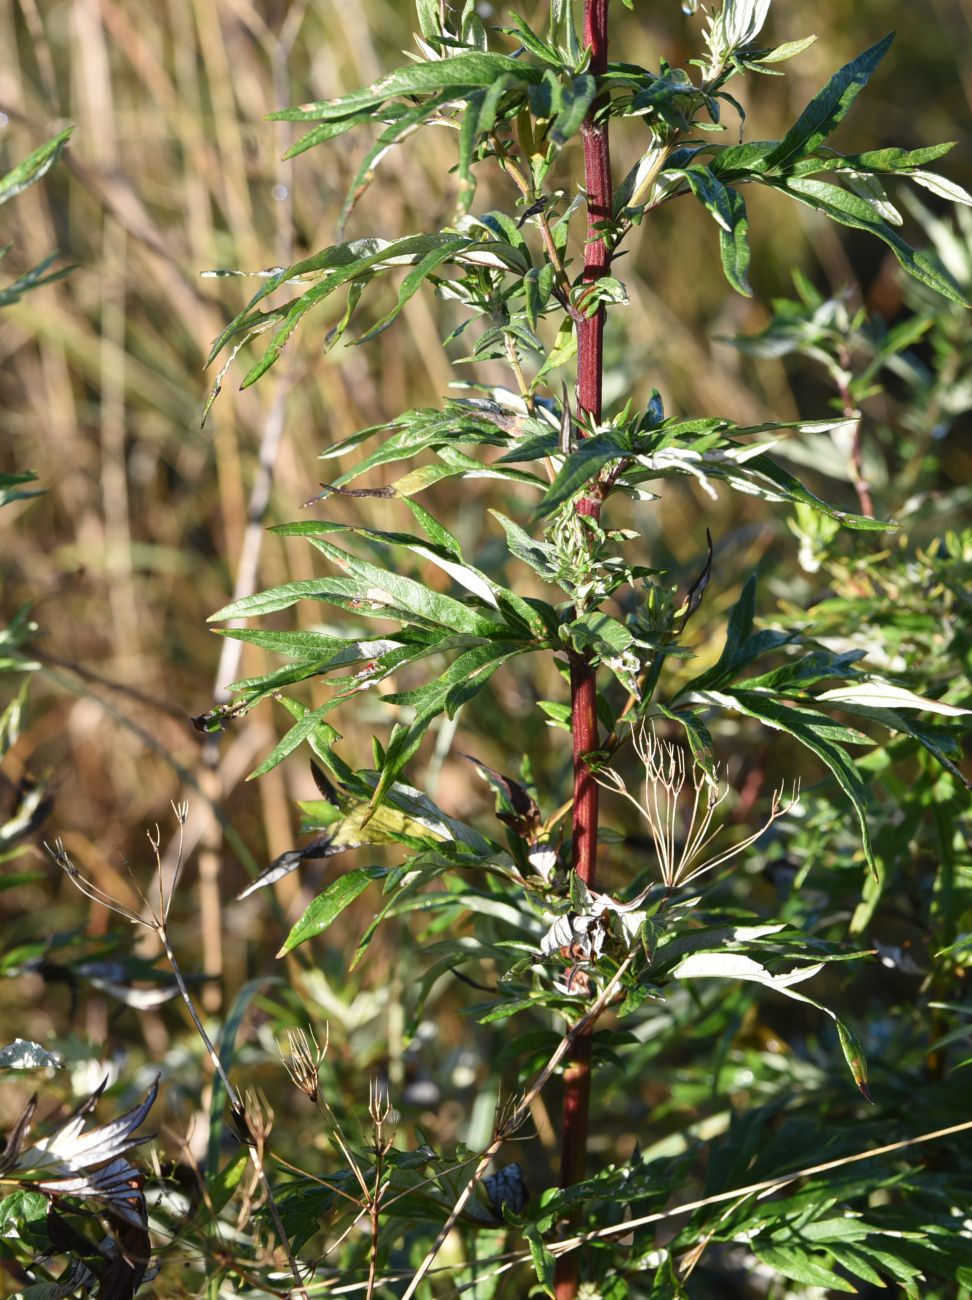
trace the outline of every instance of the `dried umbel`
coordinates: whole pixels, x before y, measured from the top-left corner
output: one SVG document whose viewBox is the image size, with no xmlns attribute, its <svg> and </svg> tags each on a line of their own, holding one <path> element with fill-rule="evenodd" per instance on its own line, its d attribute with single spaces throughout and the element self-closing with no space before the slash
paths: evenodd
<svg viewBox="0 0 972 1300">
<path fill-rule="evenodd" d="M 287 1033 L 290 1052 L 289 1060 L 281 1049 L 281 1056 L 286 1069 L 296 1087 L 316 1103 L 319 1098 L 319 1079 L 320 1067 L 326 1055 L 329 1043 L 327 1036 L 323 1047 L 319 1046 L 313 1032 L 300 1029 Z"/>
<path fill-rule="evenodd" d="M 611 767 L 602 768 L 596 776 L 604 788 L 617 791 L 637 809 L 648 825 L 664 885 L 672 891 L 729 862 L 757 841 L 777 819 L 796 805 L 799 787 L 784 801 L 782 788 L 774 791 L 769 813 L 763 824 L 747 838 L 718 850 L 715 843 L 726 827 L 716 821 L 716 812 L 729 793 L 729 785 L 719 780 L 717 772 L 711 776 L 678 745 L 658 737 L 652 722 L 633 730 L 633 745 L 643 767 L 644 776 L 640 799 L 630 792 L 620 774 Z"/>
</svg>

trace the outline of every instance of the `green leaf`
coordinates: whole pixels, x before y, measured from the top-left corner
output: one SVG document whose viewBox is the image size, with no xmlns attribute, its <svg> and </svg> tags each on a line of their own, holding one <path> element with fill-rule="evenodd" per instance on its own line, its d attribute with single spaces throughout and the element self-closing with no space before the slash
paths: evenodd
<svg viewBox="0 0 972 1300">
<path fill-rule="evenodd" d="M 503 527 L 510 553 L 533 569 L 544 581 L 554 583 L 561 568 L 556 549 L 553 545 L 533 538 L 513 521 L 494 509 L 490 509 L 489 513 L 493 515 Z"/>
<path fill-rule="evenodd" d="M 571 710 L 569 705 L 559 702 L 544 700 L 538 700 L 538 706 L 541 710 L 550 720 L 548 724 L 567 731 L 571 731 Z"/>
<path fill-rule="evenodd" d="M 495 462 L 491 465 L 484 464 L 456 450 L 443 449 L 438 453 L 443 463 L 422 466 L 412 471 L 393 485 L 394 494 L 403 498 L 413 496 L 444 479 L 456 477 L 491 478 L 526 484 L 532 487 L 545 487 L 544 482 L 536 476 L 523 471 L 509 469 Z"/>
<path fill-rule="evenodd" d="M 930 162 L 936 161 L 953 149 L 955 141 L 911 150 L 895 147 L 888 147 L 855 155 L 834 155 L 832 159 L 826 155 L 819 160 L 822 164 L 839 168 L 871 172 L 906 172 L 911 169 L 921 167 Z"/>
<path fill-rule="evenodd" d="M 814 34 L 804 38 L 786 42 L 764 53 L 750 55 L 752 62 L 760 64 L 770 64 L 787 60 L 801 53 L 812 45 L 818 39 Z"/>
<path fill-rule="evenodd" d="M 334 664 L 328 659 L 306 661 L 288 666 L 255 677 L 240 679 L 230 684 L 227 689 L 234 694 L 247 693 L 246 708 L 234 707 L 232 714 L 233 720 L 242 717 L 255 704 L 268 695 L 275 694 L 283 688 L 329 672 L 344 664 Z M 403 655 L 407 659 L 411 651 L 403 647 L 384 657 L 397 665 Z M 359 657 L 351 662 L 363 662 Z"/>
<path fill-rule="evenodd" d="M 67 265 L 47 274 L 48 269 L 60 256 L 59 252 L 55 251 L 31 269 L 0 290 L 0 308 L 15 304 L 26 292 L 58 281 L 75 269 L 74 264 Z"/>
<path fill-rule="evenodd" d="M 511 631 L 545 637 L 546 623 L 541 609 L 533 607 L 512 591 L 494 584 L 479 570 L 453 559 L 450 551 L 445 554 L 408 534 L 395 534 L 343 525 L 308 523 L 284 526 L 287 531 L 309 534 L 337 529 L 351 531 L 375 538 L 406 546 L 416 554 L 434 563 L 483 603 L 502 613 L 507 627 Z M 360 572 L 361 562 L 344 551 L 314 536 L 308 539 L 335 563 L 356 573 Z M 490 635 L 497 631 L 493 623 L 485 630 L 485 624 L 480 627 L 480 634 Z"/>
<path fill-rule="evenodd" d="M 678 177 L 684 180 L 693 194 L 709 212 L 723 231 L 731 232 L 734 225 L 729 196 L 725 187 L 709 168 L 703 164 L 698 164 L 688 168 L 670 168 L 661 173 L 660 180 L 672 177 Z"/>
<path fill-rule="evenodd" d="M 482 602 L 497 609 L 497 600 L 492 582 L 481 571 L 461 561 L 461 554 L 456 558 L 458 544 L 449 533 L 453 548 L 438 547 L 412 535 L 322 520 L 318 520 L 278 526 L 271 530 L 278 535 L 305 536 L 335 563 L 347 569 L 348 552 L 319 540 L 319 535 L 335 532 L 347 532 L 393 546 L 402 546 L 421 558 L 431 561 Z M 423 510 L 426 519 L 438 528 L 432 516 Z"/>
<path fill-rule="evenodd" d="M 247 779 L 252 780 L 269 772 L 293 752 L 305 739 L 309 739 L 322 725 L 324 717 L 335 709 L 346 697 L 339 696 L 308 712 L 284 735 L 271 752 L 250 774 Z"/>
<path fill-rule="evenodd" d="M 801 1283 L 832 1290 L 851 1293 L 855 1292 L 853 1285 L 824 1265 L 818 1256 L 812 1256 L 801 1250 L 789 1247 L 764 1245 L 759 1238 L 751 1246 L 758 1258 L 774 1271 Z"/>
<path fill-rule="evenodd" d="M 531 1258 L 538 1282 L 544 1294 L 555 1297 L 554 1283 L 555 1261 L 554 1257 L 543 1241 L 539 1229 L 534 1224 L 526 1224 L 523 1230 L 529 1246 Z"/>
<path fill-rule="evenodd" d="M 375 237 L 336 244 L 269 276 L 241 313 L 226 326 L 212 346 L 207 364 L 211 363 L 233 336 L 260 333 L 274 324 L 279 325 L 261 357 L 243 379 L 242 388 L 251 386 L 273 365 L 302 318 L 346 283 L 398 267 L 420 265 L 421 270 L 406 279 L 396 306 L 383 320 L 382 327 L 391 321 L 436 263 L 452 258 L 460 263 L 467 258 L 479 264 L 511 268 L 522 274 L 528 268 L 521 255 L 500 240 L 479 241 L 447 232 L 407 236 L 392 243 Z M 255 308 L 284 284 L 312 277 L 318 282 L 297 298 L 263 314 Z M 441 260 L 435 254 L 448 248 L 448 254 Z"/>
<path fill-rule="evenodd" d="M 388 639 L 360 640 L 338 637 L 315 631 L 281 631 L 259 628 L 214 628 L 217 635 L 245 642 L 295 659 L 319 663 L 336 661 L 334 667 L 349 665 L 377 657 L 401 645 L 399 641 Z"/>
<path fill-rule="evenodd" d="M 592 75 L 585 73 L 573 79 L 562 87 L 561 106 L 554 119 L 551 129 L 551 136 L 556 144 L 562 145 L 580 129 L 597 92 L 596 80 Z"/>
<path fill-rule="evenodd" d="M 397 783 L 388 791 L 381 807 L 376 810 L 371 807 L 372 794 L 380 778 L 380 773 L 369 771 L 345 774 L 354 784 L 354 790 L 340 785 L 336 791 L 339 815 L 335 817 L 335 805 L 327 801 L 302 802 L 300 806 L 304 816 L 301 829 L 305 833 L 326 828 L 329 847 L 351 848 L 392 843 L 403 843 L 416 850 L 427 848 L 430 843 L 448 843 L 483 857 L 493 851 L 490 842 L 463 822 L 449 817 L 426 795 L 405 784 Z"/>
<path fill-rule="evenodd" d="M 526 84 L 537 84 L 542 78 L 542 72 L 534 66 L 509 56 L 469 51 L 439 60 L 410 63 L 380 78 L 371 85 L 343 97 L 276 112 L 270 115 L 271 120 L 307 121 L 340 119 L 383 104 L 392 99 L 406 96 L 427 95 L 446 90 L 455 98 L 465 98 L 465 92 L 490 87 L 499 76 L 510 76 Z"/>
<path fill-rule="evenodd" d="M 711 734 L 698 715 L 687 711 L 670 709 L 664 705 L 656 703 L 653 707 L 663 716 L 683 727 L 693 759 L 710 778 L 715 779 L 716 773 L 714 759 L 714 748 Z"/>
<path fill-rule="evenodd" d="M 336 235 L 341 238 L 353 210 L 373 179 L 380 163 L 393 147 L 424 124 L 449 101 L 448 91 L 413 106 L 398 106 L 384 111 L 394 118 L 363 157 L 349 187 L 336 224 Z M 337 122 L 324 122 L 302 139 L 285 157 L 291 157 L 316 143 L 364 121 L 374 122 L 373 110 L 369 109 Z"/>
<path fill-rule="evenodd" d="M 341 119 L 321 123 L 299 138 L 283 155 L 285 160 L 290 160 L 296 157 L 319 144 L 324 143 L 343 134 L 359 125 L 374 123 L 374 116 L 370 108 Z M 406 106 L 393 106 L 386 109 L 386 120 L 390 118 L 393 123 L 410 113 Z"/>
<path fill-rule="evenodd" d="M 842 1052 L 854 1079 L 863 1095 L 870 1101 L 870 1095 L 867 1082 L 867 1071 L 866 1060 L 861 1042 L 856 1032 L 834 1015 L 834 1020 Z"/>
<path fill-rule="evenodd" d="M 891 707 L 869 704 L 854 696 L 854 686 L 841 690 L 824 692 L 817 698 L 822 702 L 837 704 L 841 709 L 872 720 L 897 733 L 911 737 L 967 789 L 972 788 L 969 780 L 958 765 L 961 758 L 961 749 L 953 733 L 914 722 L 909 715 L 911 709 L 922 708 L 937 712 L 946 710 L 950 713 L 955 706 L 941 706 L 935 709 L 936 701 L 924 701 L 919 704 L 906 703 Z M 910 692 L 901 691 L 902 696 L 911 696 Z M 968 710 L 960 709 L 957 713 L 966 714 Z M 885 687 L 885 690 L 895 691 L 899 689 Z"/>
<path fill-rule="evenodd" d="M 892 33 L 840 69 L 806 107 L 797 121 L 766 159 L 765 164 L 769 169 L 784 170 L 787 164 L 814 152 L 824 142 L 843 119 L 887 52 L 894 38 Z"/>
<path fill-rule="evenodd" d="M 801 992 L 797 992 L 793 986 L 813 977 L 823 969 L 823 961 L 795 967 L 785 972 L 773 973 L 765 966 L 744 953 L 721 950 L 717 951 L 696 951 L 685 957 L 671 973 L 674 979 L 715 978 L 755 982 L 794 1000 L 803 1002 L 823 1012 L 833 1020 L 844 1055 L 856 1084 L 865 1097 L 870 1100 L 867 1084 L 866 1063 L 861 1045 L 856 1033 L 841 1021 L 832 1010 Z"/>
<path fill-rule="evenodd" d="M 804 966 L 796 967 L 787 972 L 776 974 L 752 958 L 742 953 L 725 951 L 697 951 L 686 956 L 671 973 L 674 979 L 714 978 L 755 982 L 789 996 L 792 985 L 812 978 L 823 969 L 823 962 L 817 962 Z"/>
<path fill-rule="evenodd" d="M 621 653 L 632 644 L 634 638 L 630 630 L 616 619 L 600 611 L 588 611 L 565 626 L 563 630 L 565 636 L 569 637 L 574 648 L 582 653 L 590 651 L 600 654 Z"/>
<path fill-rule="evenodd" d="M 595 434 L 582 440 L 566 458 L 559 472 L 545 494 L 536 511 L 538 518 L 547 517 L 569 500 L 597 475 L 603 466 L 613 461 L 622 459 L 631 453 L 619 441 L 615 433 L 609 431 Z"/>
<path fill-rule="evenodd" d="M 416 689 L 382 696 L 387 703 L 414 707 L 416 711 L 415 720 L 409 725 L 395 724 L 384 756 L 379 779 L 372 798 L 371 808 L 378 808 L 407 763 L 415 753 L 434 718 L 444 712 L 451 718 L 458 709 L 481 691 L 501 664 L 533 647 L 517 643 L 496 641 L 474 648 L 461 655 L 436 679 Z"/>
<path fill-rule="evenodd" d="M 776 649 L 792 640 L 795 634 L 768 630 L 753 634 L 757 584 L 756 575 L 751 575 L 744 585 L 730 616 L 724 647 L 717 662 L 688 683 L 679 691 L 679 695 L 719 687 L 732 680 L 740 669 L 771 649 Z"/>
<path fill-rule="evenodd" d="M 716 151 L 709 165 L 712 171 L 721 177 L 731 178 L 735 177 L 754 178 L 767 169 L 767 160 L 779 143 L 775 141 L 753 141 L 731 146 L 708 146 Z"/>
<path fill-rule="evenodd" d="M 328 459 L 343 456 L 377 433 L 389 429 L 395 430 L 375 452 L 335 479 L 335 487 L 346 484 L 375 467 L 410 458 L 425 449 L 469 443 L 480 445 L 505 445 L 509 438 L 498 425 L 467 403 L 449 402 L 443 410 L 426 408 L 404 412 L 396 421 L 362 430 L 323 452 L 321 458 Z M 535 421 L 523 420 L 524 427 L 531 427 Z"/>
<path fill-rule="evenodd" d="M 426 39 L 440 36 L 442 32 L 440 6 L 437 0 L 416 0 L 416 12 L 421 33 Z"/>
<path fill-rule="evenodd" d="M 966 307 L 970 305 L 950 277 L 937 265 L 929 254 L 912 248 L 891 226 L 877 218 L 873 208 L 861 197 L 829 183 L 800 178 L 790 178 L 780 182 L 768 182 L 840 224 L 872 234 L 890 248 L 901 265 L 912 277 L 951 301 Z"/>
<path fill-rule="evenodd" d="M 249 1151 L 245 1147 L 241 1147 L 221 1171 L 207 1180 L 205 1210 L 211 1210 L 214 1216 L 218 1216 L 229 1202 L 240 1183 L 250 1161 Z"/>
<path fill-rule="evenodd" d="M 693 697 L 757 719 L 769 727 L 789 734 L 817 755 L 832 773 L 854 808 L 860 827 L 865 856 L 872 874 L 877 872 L 867 818 L 867 790 L 856 766 L 837 740 L 865 742 L 866 738 L 834 723 L 825 715 L 805 707 L 788 707 L 767 695 L 738 689 L 731 692 L 701 691 L 693 690 Z"/>
<path fill-rule="evenodd" d="M 698 473 L 725 480 L 737 490 L 759 496 L 770 501 L 779 501 L 806 506 L 854 530 L 879 532 L 892 531 L 898 527 L 893 521 L 881 520 L 841 510 L 824 501 L 755 445 L 746 445 L 727 438 L 720 440 L 722 445 L 703 453 L 698 470 L 693 470 L 691 459 L 683 470 L 674 468 L 677 462 L 673 454 L 669 454 L 670 472 Z M 758 432 L 756 428 L 734 430 L 740 434 Z M 834 427 L 838 422 L 834 421 L 824 427 Z"/>
<path fill-rule="evenodd" d="M 573 320 L 567 316 L 560 325 L 554 344 L 531 383 L 531 391 L 535 391 L 543 383 L 550 372 L 566 364 L 577 354 L 577 338 Z"/>
<path fill-rule="evenodd" d="M 815 650 L 799 658 L 792 658 L 785 664 L 768 672 L 749 678 L 736 684 L 750 690 L 765 690 L 780 693 L 803 690 L 810 685 L 832 678 L 854 678 L 856 671 L 854 665 L 865 655 L 863 650 L 854 650 L 836 654 L 828 650 Z"/>
<path fill-rule="evenodd" d="M 748 270 L 751 256 L 748 238 L 748 219 L 744 198 L 732 187 L 724 187 L 728 202 L 731 227 L 727 230 L 720 227 L 719 235 L 721 259 L 725 276 L 731 286 L 743 296 L 752 297 L 752 291 L 748 279 Z"/>
<path fill-rule="evenodd" d="M 563 59 L 571 65 L 576 65 L 582 51 L 574 21 L 572 0 L 551 0 L 549 8 L 548 31 L 548 39 L 550 43 Z"/>
<path fill-rule="evenodd" d="M 49 1205 L 48 1198 L 40 1193 L 18 1190 L 0 1198 L 0 1240 L 10 1241 L 18 1236 L 28 1246 L 44 1252 L 49 1246 L 46 1227 L 46 1221 Z"/>
<path fill-rule="evenodd" d="M 242 311 L 223 330 L 212 345 L 206 364 L 211 364 L 230 339 L 239 333 L 251 330 L 266 320 L 254 309 L 284 283 L 324 272 L 360 266 L 375 257 L 379 262 L 387 252 L 401 246 L 402 240 L 393 243 L 377 238 L 367 238 L 333 245 L 287 267 L 267 275 L 263 283 Z M 429 249 L 423 240 L 420 246 L 412 249 L 410 255 L 422 256 Z M 285 312 L 281 309 L 275 316 L 280 318 Z"/>
<path fill-rule="evenodd" d="M 13 474 L 0 472 L 0 506 L 19 500 L 23 500 L 43 494 L 43 490 L 23 490 L 23 485 L 38 482 L 37 475 L 33 470 Z"/>
<path fill-rule="evenodd" d="M 361 344 L 375 337 L 390 325 L 428 277 L 444 263 L 453 259 L 456 254 L 469 249 L 470 241 L 465 237 L 459 236 L 426 254 L 402 281 L 395 306 L 375 323 L 371 328 L 355 340 L 356 344 Z"/>
<path fill-rule="evenodd" d="M 302 599 L 317 599 L 355 610 L 363 616 L 396 619 L 402 622 L 415 622 L 427 628 L 441 628 L 488 637 L 496 632 L 496 623 L 451 597 L 432 591 L 414 580 L 394 574 L 343 553 L 347 557 L 342 565 L 355 576 L 348 579 L 307 579 L 290 582 L 232 603 L 209 617 L 211 621 L 257 616 L 289 607 Z"/>
<path fill-rule="evenodd" d="M 49 139 L 0 179 L 0 205 L 14 198 L 42 178 L 58 159 L 75 127 L 71 126 Z"/>
<path fill-rule="evenodd" d="M 969 716 L 972 710 L 942 701 L 920 696 L 911 691 L 874 677 L 864 682 L 829 690 L 816 697 L 851 709 L 859 709 L 866 714 L 871 710 L 908 709 L 934 713 L 951 717 Z"/>
<path fill-rule="evenodd" d="M 291 930 L 276 956 L 284 956 L 309 939 L 321 934 L 373 881 L 384 878 L 389 872 L 386 868 L 373 866 L 353 869 L 338 877 L 319 895 L 313 900 Z"/>
<path fill-rule="evenodd" d="M 458 181 L 458 192 L 456 204 L 456 215 L 462 218 L 469 210 L 475 193 L 476 183 L 472 169 L 479 140 L 479 120 L 485 97 L 484 92 L 470 97 L 460 125 L 458 144 L 458 159 L 456 169 Z"/>
<path fill-rule="evenodd" d="M 422 506 L 418 503 L 409 499 L 404 502 L 423 530 L 433 543 L 450 554 L 458 561 L 462 561 L 462 554 L 460 544 L 454 535 Z"/>
</svg>

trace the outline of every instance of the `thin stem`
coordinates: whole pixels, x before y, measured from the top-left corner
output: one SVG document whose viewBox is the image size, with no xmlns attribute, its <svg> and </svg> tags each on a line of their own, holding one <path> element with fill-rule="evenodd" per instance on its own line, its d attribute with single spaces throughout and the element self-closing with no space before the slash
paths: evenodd
<svg viewBox="0 0 972 1300">
<path fill-rule="evenodd" d="M 411 1300 L 424 1279 L 474 1191 L 500 1147 L 530 1118 L 532 1101 L 539 1095 L 562 1060 L 566 1058 L 574 1059 L 578 1040 L 589 1037 L 590 1029 L 615 996 L 625 974 L 634 961 L 636 954 L 631 952 L 624 960 L 585 1014 L 562 1039 L 529 1088 L 509 1114 L 498 1123 L 492 1140 L 481 1156 L 472 1174 L 461 1191 L 450 1214 L 429 1251 L 411 1280 L 401 1300 Z"/>
<path fill-rule="evenodd" d="M 569 304 L 570 282 L 551 230 L 546 211 L 542 210 L 536 214 L 537 223 L 550 264 L 554 270 L 555 280 L 562 299 L 575 320 L 579 320 L 579 313 L 575 315 Z M 493 146 L 502 168 L 508 173 L 520 192 L 521 196 L 526 203 L 532 205 L 537 197 L 533 186 L 522 168 L 506 149 L 495 132 L 492 137 Z"/>
<path fill-rule="evenodd" d="M 870 517 L 874 516 L 873 501 L 864 471 L 862 452 L 862 412 L 855 407 L 851 396 L 848 375 L 850 356 L 847 348 L 843 348 L 840 357 L 841 373 L 837 381 L 845 419 L 854 423 L 854 430 L 850 453 L 850 468 L 855 490 L 857 494 L 862 514 Z"/>
<path fill-rule="evenodd" d="M 513 373 L 519 393 L 523 400 L 528 412 L 532 412 L 534 405 L 534 401 L 524 374 L 516 345 L 513 339 L 508 333 L 504 333 L 503 340 L 508 363 Z"/>
<path fill-rule="evenodd" d="M 591 889 L 596 882 L 599 787 L 585 757 L 598 749 L 597 688 L 595 666 L 589 656 L 574 656 L 570 664 L 574 776 L 572 819 L 573 867 Z M 582 282 L 592 284 L 609 273 L 612 251 L 596 229 L 612 216 L 612 187 L 607 119 L 596 121 L 602 102 L 599 97 L 592 105 L 582 128 L 588 225 Z M 563 1123 L 559 1186 L 567 1187 L 583 1178 L 585 1172 L 591 1081 L 591 1041 L 592 1023 L 574 1037 L 564 1076 Z M 600 421 L 602 412 L 604 305 L 600 305 L 595 313 L 576 319 L 578 354 L 576 398 L 579 413 L 591 425 Z M 590 71 L 597 77 L 607 69 L 607 0 L 584 0 L 584 41 L 591 51 Z M 576 1256 L 571 1254 L 558 1261 L 555 1276 L 556 1300 L 574 1300 L 578 1285 Z M 576 513 L 599 519 L 602 496 L 597 493 L 579 499 Z"/>
</svg>

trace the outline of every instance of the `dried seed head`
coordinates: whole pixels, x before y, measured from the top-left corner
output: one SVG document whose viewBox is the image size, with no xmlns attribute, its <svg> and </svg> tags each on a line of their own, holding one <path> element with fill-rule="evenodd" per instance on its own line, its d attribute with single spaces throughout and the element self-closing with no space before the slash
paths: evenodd
<svg viewBox="0 0 972 1300">
<path fill-rule="evenodd" d="M 108 894 L 93 882 L 84 877 L 68 855 L 62 840 L 58 837 L 52 845 L 45 842 L 44 848 L 57 866 L 65 872 L 82 894 L 135 924 L 156 928 L 154 924 L 148 921 Z"/>
<path fill-rule="evenodd" d="M 714 843 L 724 827 L 713 823 L 715 812 L 729 793 L 729 787 L 690 758 L 682 747 L 658 738 L 653 725 L 650 721 L 633 730 L 633 743 L 644 770 L 642 797 L 638 798 L 627 789 L 621 776 L 611 768 L 602 768 L 596 777 L 601 784 L 618 792 L 637 808 L 648 824 L 664 884 L 671 890 L 723 865 L 755 842 L 775 820 L 794 806 L 799 795 L 796 787 L 788 801 L 782 800 L 782 790 L 774 792 L 770 812 L 764 824 L 752 835 L 740 842 L 718 851 L 713 851 Z"/>
<path fill-rule="evenodd" d="M 247 1090 L 243 1099 L 243 1108 L 247 1130 L 255 1146 L 262 1151 L 272 1130 L 274 1119 L 274 1112 L 263 1092 L 252 1093 Z"/>
<path fill-rule="evenodd" d="M 376 1129 L 381 1129 L 387 1121 L 392 1112 L 387 1085 L 377 1079 L 372 1079 L 369 1083 L 369 1103 L 368 1110 Z"/>
<path fill-rule="evenodd" d="M 326 1035 L 323 1049 L 319 1046 L 312 1031 L 298 1030 L 288 1032 L 288 1042 L 290 1050 L 290 1060 L 281 1052 L 283 1063 L 296 1087 L 316 1103 L 319 1095 L 319 1070 L 328 1050 L 328 1039 Z"/>
</svg>

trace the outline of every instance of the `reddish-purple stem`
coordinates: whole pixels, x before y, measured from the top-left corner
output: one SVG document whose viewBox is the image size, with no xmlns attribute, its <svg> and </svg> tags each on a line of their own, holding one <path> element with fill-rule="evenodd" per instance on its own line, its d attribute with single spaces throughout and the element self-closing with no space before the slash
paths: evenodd
<svg viewBox="0 0 972 1300">
<path fill-rule="evenodd" d="M 585 756 L 598 748 L 599 738 L 596 704 L 596 670 L 589 657 L 577 655 L 571 660 L 571 695 L 574 771 L 574 794 L 572 816 L 573 867 L 589 887 L 595 887 L 596 877 L 599 788 L 586 763 Z M 609 273 L 611 254 L 607 243 L 595 234 L 596 227 L 611 218 L 612 188 L 607 120 L 596 122 L 600 101 L 594 101 L 582 128 L 588 213 L 588 240 L 585 247 L 583 282 L 592 283 Z M 582 1179 L 585 1173 L 590 1093 L 591 1031 L 577 1037 L 565 1071 L 560 1186 L 565 1188 Z M 579 417 L 595 423 L 601 419 L 602 398 L 604 307 L 577 323 L 578 351 L 577 402 Z M 584 42 L 591 50 L 590 71 L 601 76 L 607 69 L 607 0 L 584 0 Z M 556 1300 L 573 1300 L 578 1289 L 576 1251 L 558 1258 L 555 1275 Z M 576 513 L 598 519 L 601 499 L 594 493 L 579 500 Z"/>
</svg>

